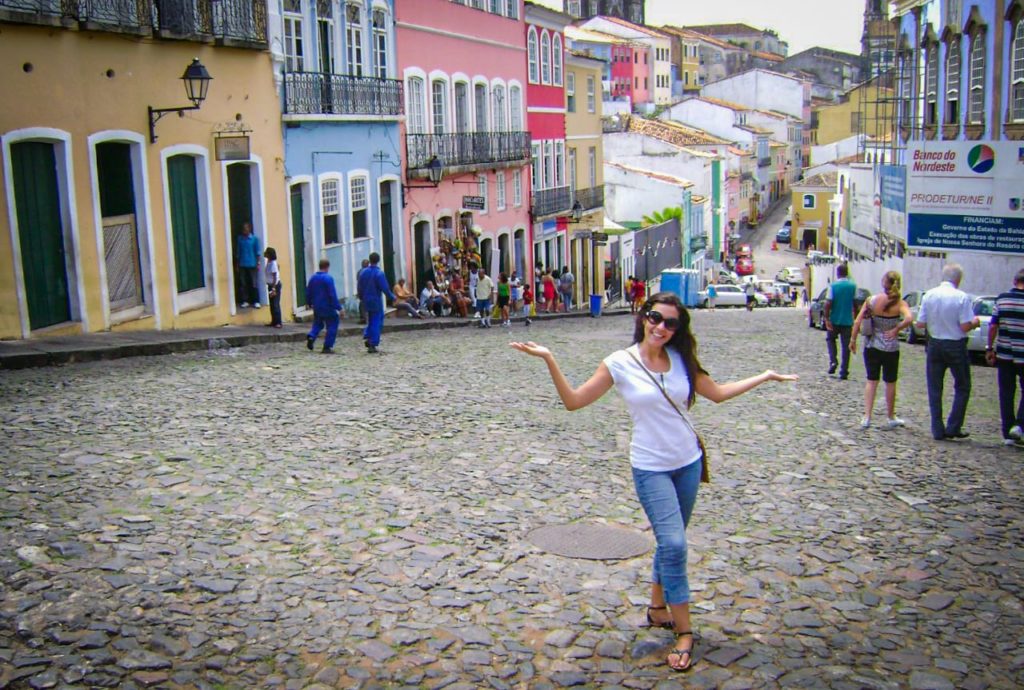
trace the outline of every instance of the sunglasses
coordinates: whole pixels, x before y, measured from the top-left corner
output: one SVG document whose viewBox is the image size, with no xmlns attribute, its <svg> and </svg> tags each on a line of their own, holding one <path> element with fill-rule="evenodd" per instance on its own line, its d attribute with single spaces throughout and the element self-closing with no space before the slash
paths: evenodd
<svg viewBox="0 0 1024 690">
<path fill-rule="evenodd" d="M 679 329 L 681 325 L 681 321 L 677 318 L 666 318 L 661 312 L 654 310 L 645 312 L 644 319 L 654 327 L 662 323 L 667 330 L 675 331 Z"/>
</svg>

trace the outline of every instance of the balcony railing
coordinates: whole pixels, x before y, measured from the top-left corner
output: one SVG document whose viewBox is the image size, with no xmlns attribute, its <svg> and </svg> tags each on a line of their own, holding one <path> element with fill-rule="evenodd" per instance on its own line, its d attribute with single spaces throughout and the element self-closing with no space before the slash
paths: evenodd
<svg viewBox="0 0 1024 690">
<path fill-rule="evenodd" d="M 166 34 L 177 37 L 208 35 L 224 40 L 266 45 L 267 41 L 267 4 L 258 0 L 156 0 L 155 28 Z"/>
<path fill-rule="evenodd" d="M 542 190 L 533 191 L 532 213 L 535 218 L 554 215 L 570 215 L 573 203 L 570 187 L 566 186 Z"/>
<path fill-rule="evenodd" d="M 408 134 L 406 138 L 408 167 L 410 171 L 426 170 L 432 158 L 436 156 L 441 160 L 445 168 L 460 166 L 479 166 L 502 163 L 528 162 L 531 157 L 531 141 L 529 132 L 477 132 L 471 133 L 421 134 Z"/>
<path fill-rule="evenodd" d="M 60 20 L 70 20 L 136 31 L 147 30 L 152 26 L 152 0 L 0 0 L 0 11 L 7 10 Z"/>
<path fill-rule="evenodd" d="M 603 184 L 589 188 L 579 189 L 575 190 L 574 201 L 579 201 L 581 208 L 585 211 L 600 208 L 604 206 L 604 189 Z"/>
<path fill-rule="evenodd" d="M 401 80 L 396 80 L 333 74 L 292 72 L 285 74 L 285 98 L 284 113 L 289 114 L 357 115 L 377 116 L 397 116 L 403 113 L 403 86 Z"/>
</svg>

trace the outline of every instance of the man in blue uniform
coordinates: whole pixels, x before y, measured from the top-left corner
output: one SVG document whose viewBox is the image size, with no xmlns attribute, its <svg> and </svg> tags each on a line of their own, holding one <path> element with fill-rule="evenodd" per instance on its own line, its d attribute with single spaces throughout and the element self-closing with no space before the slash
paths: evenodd
<svg viewBox="0 0 1024 690">
<path fill-rule="evenodd" d="M 313 325 L 307 337 L 307 348 L 313 351 L 314 343 L 321 330 L 326 326 L 326 331 L 323 349 L 323 354 L 334 354 L 333 349 L 339 325 L 341 305 L 338 298 L 334 279 L 328 272 L 330 262 L 326 259 L 321 259 L 319 263 L 319 271 L 311 277 L 306 288 L 306 302 L 314 310 L 314 320 Z"/>
<path fill-rule="evenodd" d="M 364 343 L 369 353 L 376 353 L 379 347 L 385 313 L 383 300 L 384 296 L 393 301 L 395 297 L 388 284 L 386 276 L 379 266 L 380 257 L 378 253 L 374 252 L 369 255 L 369 266 L 360 272 L 357 283 L 357 293 L 361 303 L 365 305 L 367 316 L 367 325 L 364 331 Z"/>
</svg>

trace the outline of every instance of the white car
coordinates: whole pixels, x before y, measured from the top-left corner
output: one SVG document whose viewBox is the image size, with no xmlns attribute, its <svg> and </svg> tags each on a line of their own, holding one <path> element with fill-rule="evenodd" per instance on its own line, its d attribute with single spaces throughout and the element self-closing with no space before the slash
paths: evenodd
<svg viewBox="0 0 1024 690">
<path fill-rule="evenodd" d="M 715 307 L 722 307 L 733 306 L 740 307 L 746 307 L 746 296 L 742 287 L 731 285 L 722 285 L 720 284 L 715 286 L 717 295 L 715 299 Z M 710 304 L 706 289 L 698 293 L 698 305 L 704 308 L 708 308 Z M 768 302 L 767 298 L 761 293 L 755 293 L 755 306 L 762 307 L 767 306 Z"/>
<path fill-rule="evenodd" d="M 983 357 L 988 343 L 988 332 L 991 319 L 995 306 L 996 296 L 980 296 L 973 299 L 972 305 L 974 314 L 979 317 L 980 323 L 979 327 L 970 331 L 967 335 L 967 343 L 968 355 L 976 357 Z"/>
<path fill-rule="evenodd" d="M 803 271 L 802 267 L 791 266 L 789 267 L 785 267 L 776 273 L 775 280 L 791 284 L 800 285 L 804 285 Z"/>
</svg>

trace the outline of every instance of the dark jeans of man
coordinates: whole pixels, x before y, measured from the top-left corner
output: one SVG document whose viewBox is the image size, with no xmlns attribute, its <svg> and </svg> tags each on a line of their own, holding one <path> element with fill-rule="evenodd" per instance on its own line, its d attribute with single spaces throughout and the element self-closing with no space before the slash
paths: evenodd
<svg viewBox="0 0 1024 690">
<path fill-rule="evenodd" d="M 850 351 L 849 347 L 851 338 L 852 326 L 841 326 L 833 325 L 831 330 L 827 332 L 827 345 L 830 365 L 829 370 L 833 374 L 838 363 L 839 365 L 839 374 L 840 378 L 844 379 L 848 378 L 849 373 Z M 841 364 L 839 364 L 840 359 L 837 352 L 837 337 L 840 341 L 841 347 Z"/>
<path fill-rule="evenodd" d="M 929 338 L 927 343 L 926 366 L 926 378 L 933 439 L 939 440 L 947 436 L 955 436 L 961 432 L 971 391 L 971 378 L 966 339 L 948 340 Z M 947 369 L 951 372 L 953 379 L 953 402 L 948 419 L 943 423 L 942 401 L 944 380 Z"/>
<path fill-rule="evenodd" d="M 279 282 L 274 286 L 268 286 L 268 299 L 271 317 L 270 325 L 277 326 L 282 324 L 282 316 L 280 304 L 282 284 Z"/>
<path fill-rule="evenodd" d="M 1015 364 L 1009 361 L 997 360 L 997 375 L 1002 434 L 1004 439 L 1010 438 L 1009 431 L 1014 425 L 1024 428 L 1024 364 Z M 1014 399 L 1018 392 L 1021 393 L 1015 416 L 1014 414 Z"/>
<path fill-rule="evenodd" d="M 243 304 L 255 304 L 259 302 L 259 297 L 256 286 L 258 267 L 239 267 L 241 300 Z"/>
</svg>

